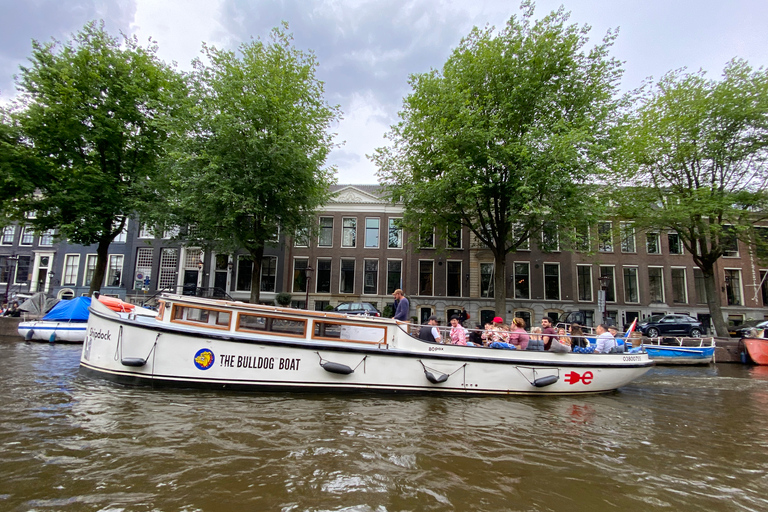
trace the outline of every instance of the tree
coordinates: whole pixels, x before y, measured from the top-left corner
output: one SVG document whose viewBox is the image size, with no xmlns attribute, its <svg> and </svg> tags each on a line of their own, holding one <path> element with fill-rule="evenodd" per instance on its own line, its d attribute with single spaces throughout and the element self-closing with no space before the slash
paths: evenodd
<svg viewBox="0 0 768 512">
<path fill-rule="evenodd" d="M 373 158 L 379 167 L 378 176 L 394 198 L 405 202 L 404 223 L 411 229 L 428 226 L 466 225 L 481 244 L 489 248 L 495 260 L 494 287 L 496 312 L 506 311 L 506 256 L 542 228 L 543 221 L 560 224 L 561 232 L 576 220 L 587 220 L 594 211 L 583 185 L 593 180 L 599 171 L 599 158 L 609 145 L 609 128 L 615 108 L 615 90 L 621 74 L 620 63 L 606 55 L 615 36 L 610 32 L 601 43 L 586 51 L 588 28 L 567 24 L 569 16 L 561 9 L 532 24 L 533 6 L 525 1 L 521 18 L 513 16 L 498 34 L 493 28 L 473 29 L 448 59 L 442 70 L 410 76 L 413 92 L 405 99 L 400 121 L 386 136 L 393 144 L 377 150 Z"/>
<path fill-rule="evenodd" d="M 762 69 L 755 71 L 745 61 L 735 60 L 726 65 L 721 81 L 706 79 L 704 72 L 690 73 L 678 71 L 668 73 L 653 87 L 648 83 L 636 93 L 637 107 L 629 114 L 624 130 L 624 144 L 619 154 L 625 171 L 619 176 L 623 184 L 632 183 L 631 187 L 623 187 L 620 213 L 635 219 L 639 227 L 675 230 L 703 275 L 709 308 L 717 335 L 727 337 L 728 333 L 721 308 L 719 288 L 720 278 L 715 271 L 715 264 L 739 238 L 754 247 L 755 223 L 765 219 L 768 212 L 768 196 L 765 191 L 768 180 L 766 164 L 768 143 L 768 72 Z"/>
<path fill-rule="evenodd" d="M 280 29 L 273 29 L 269 45 L 259 40 L 239 46 L 239 53 L 203 46 L 207 62 L 196 61 L 192 87 L 198 101 L 192 134 L 171 158 L 168 172 L 179 222 L 193 225 L 187 240 L 224 252 L 245 248 L 253 261 L 250 302 L 258 302 L 260 294 L 260 271 L 265 245 L 276 242 L 279 229 L 291 234 L 302 228 L 308 227 L 316 209 L 327 201 L 336 169 L 323 167 L 332 146 L 332 136 L 327 129 L 339 116 L 339 106 L 329 106 L 324 100 L 323 84 L 314 77 L 317 64 L 315 56 L 292 47 L 292 38 Z"/>
<path fill-rule="evenodd" d="M 129 216 L 148 211 L 157 205 L 157 195 L 151 184 L 166 142 L 172 133 L 177 109 L 186 92 L 180 75 L 156 58 L 156 46 L 141 47 L 135 38 L 123 37 L 122 43 L 106 33 L 103 26 L 92 22 L 65 44 L 34 42 L 29 67 L 22 67 L 17 86 L 21 94 L 4 119 L 0 137 L 0 162 L 6 181 L 13 184 L 13 190 L 3 195 L 2 208 L 20 221 L 31 222 L 37 231 L 58 229 L 57 236 L 82 245 L 97 244 L 97 262 L 89 293 L 100 290 L 104 278 L 110 242 L 122 231 Z M 35 219 L 24 220 L 26 212 L 36 212 Z"/>
</svg>

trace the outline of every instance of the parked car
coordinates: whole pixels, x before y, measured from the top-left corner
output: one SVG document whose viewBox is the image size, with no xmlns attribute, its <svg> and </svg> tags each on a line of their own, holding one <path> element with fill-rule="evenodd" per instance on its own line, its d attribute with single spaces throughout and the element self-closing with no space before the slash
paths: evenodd
<svg viewBox="0 0 768 512">
<path fill-rule="evenodd" d="M 650 337 L 669 336 L 684 336 L 699 337 L 707 331 L 701 322 L 691 316 L 679 314 L 671 314 L 669 315 L 655 315 L 644 319 L 638 324 L 637 329 L 641 331 L 643 335 Z"/>
<path fill-rule="evenodd" d="M 337 305 L 333 310 L 337 312 L 353 315 L 364 315 L 380 317 L 381 314 L 376 307 L 369 303 L 365 302 L 352 302 L 348 303 L 344 303 Z"/>
<path fill-rule="evenodd" d="M 739 338 L 748 337 L 752 329 L 760 330 L 764 329 L 768 329 L 768 320 L 750 320 L 729 328 L 729 332 L 730 336 Z"/>
</svg>

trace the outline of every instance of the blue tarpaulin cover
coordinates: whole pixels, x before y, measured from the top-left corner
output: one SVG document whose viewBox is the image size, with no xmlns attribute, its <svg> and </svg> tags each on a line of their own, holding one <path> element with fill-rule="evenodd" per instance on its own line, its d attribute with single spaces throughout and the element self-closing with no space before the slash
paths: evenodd
<svg viewBox="0 0 768 512">
<path fill-rule="evenodd" d="M 87 321 L 89 316 L 89 308 L 91 301 L 91 297 L 77 297 L 70 300 L 64 300 L 60 301 L 44 316 L 42 320 L 49 321 Z"/>
</svg>

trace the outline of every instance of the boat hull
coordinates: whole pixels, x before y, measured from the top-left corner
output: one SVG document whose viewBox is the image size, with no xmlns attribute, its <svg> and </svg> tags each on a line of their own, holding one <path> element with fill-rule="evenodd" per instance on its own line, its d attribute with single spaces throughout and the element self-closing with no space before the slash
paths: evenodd
<svg viewBox="0 0 768 512">
<path fill-rule="evenodd" d="M 744 338 L 743 341 L 746 347 L 750 357 L 755 364 L 762 365 L 768 365 L 768 339 L 760 338 Z"/>
<path fill-rule="evenodd" d="M 32 321 L 27 321 L 19 323 L 18 330 L 19 335 L 30 341 L 60 342 L 77 343 L 83 343 L 85 338 L 87 323 L 83 322 Z"/>
<path fill-rule="evenodd" d="M 223 389 L 289 389 L 305 391 L 365 391 L 476 394 L 530 394 L 591 393 L 609 391 L 622 386 L 645 374 L 654 365 L 645 354 L 584 354 L 502 350 L 426 343 L 410 337 L 391 321 L 387 327 L 387 337 L 383 343 L 351 343 L 237 334 L 229 331 L 214 332 L 174 326 L 154 319 L 130 319 L 109 314 L 97 305 L 92 307 L 81 359 L 81 372 L 126 384 Z"/>
<path fill-rule="evenodd" d="M 679 345 L 664 345 L 660 343 L 642 343 L 641 346 L 655 363 L 659 365 L 704 365 L 709 364 L 714 360 L 715 346 L 714 341 L 711 341 L 709 345 L 704 345 L 705 341 L 701 341 L 698 346 L 685 346 L 683 340 L 678 340 Z"/>
</svg>

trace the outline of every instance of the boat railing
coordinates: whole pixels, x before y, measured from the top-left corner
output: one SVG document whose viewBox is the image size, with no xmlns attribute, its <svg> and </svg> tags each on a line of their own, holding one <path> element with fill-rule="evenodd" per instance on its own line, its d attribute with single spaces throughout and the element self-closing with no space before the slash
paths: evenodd
<svg viewBox="0 0 768 512">
<path fill-rule="evenodd" d="M 675 346 L 697 348 L 710 347 L 715 346 L 716 343 L 714 337 L 700 337 L 696 338 L 684 336 L 659 336 L 661 337 L 649 338 L 643 338 L 643 344 L 658 345 Z"/>
</svg>

